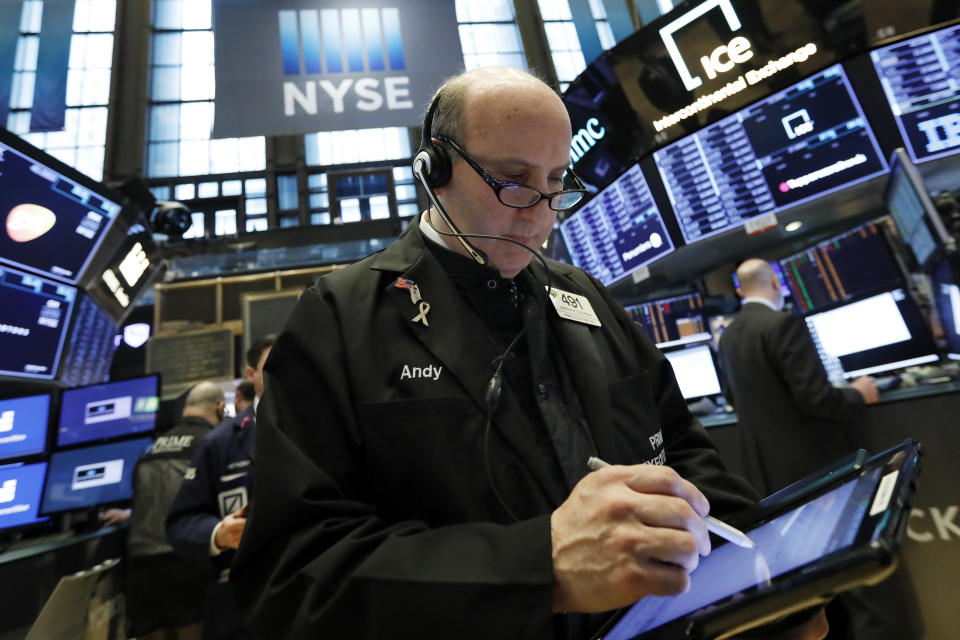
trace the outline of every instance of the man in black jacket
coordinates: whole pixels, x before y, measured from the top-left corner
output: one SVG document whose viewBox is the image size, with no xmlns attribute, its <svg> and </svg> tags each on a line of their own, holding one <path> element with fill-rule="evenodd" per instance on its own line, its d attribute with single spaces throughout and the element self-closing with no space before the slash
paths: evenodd
<svg viewBox="0 0 960 640">
<path fill-rule="evenodd" d="M 743 308 L 721 336 L 719 346 L 721 367 L 727 382 L 730 399 L 737 410 L 745 475 L 756 488 L 767 495 L 831 463 L 857 448 L 845 432 L 844 422 L 853 418 L 879 397 L 872 377 L 854 379 L 849 387 L 837 388 L 830 383 L 806 326 L 798 316 L 780 311 L 783 305 L 781 284 L 771 265 L 761 259 L 751 259 L 742 263 L 737 272 Z"/>
<path fill-rule="evenodd" d="M 126 591 L 128 636 L 187 639 L 199 638 L 204 608 L 204 590 L 210 575 L 209 567 L 178 557 L 168 542 L 165 532 L 164 521 L 195 450 L 204 436 L 224 418 L 224 392 L 212 382 L 202 382 L 195 386 L 187 395 L 182 417 L 172 429 L 158 436 L 151 450 L 138 461 L 133 477 L 133 503 L 127 543 L 127 582 Z"/>
</svg>

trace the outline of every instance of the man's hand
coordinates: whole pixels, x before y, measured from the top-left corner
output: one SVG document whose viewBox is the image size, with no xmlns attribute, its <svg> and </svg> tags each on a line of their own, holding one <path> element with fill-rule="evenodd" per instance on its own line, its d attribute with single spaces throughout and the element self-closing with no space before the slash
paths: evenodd
<svg viewBox="0 0 960 640">
<path fill-rule="evenodd" d="M 554 611 L 602 612 L 630 604 L 648 595 L 676 595 L 689 589 L 689 573 L 698 566 L 699 556 L 710 552 L 709 536 L 703 518 L 709 511 L 709 502 L 697 488 L 668 467 L 649 465 L 610 466 L 590 473 L 578 483 L 568 498 L 551 516 L 552 548 L 554 572 Z"/>
<path fill-rule="evenodd" d="M 872 404 L 878 402 L 878 390 L 874 378 L 869 376 L 863 376 L 852 381 L 850 386 L 859 392 L 863 398 L 866 404 Z"/>
<path fill-rule="evenodd" d="M 246 514 L 245 507 L 228 515 L 223 518 L 215 536 L 214 541 L 218 548 L 223 549 L 237 549 L 246 523 Z"/>
<path fill-rule="evenodd" d="M 822 640 L 826 637 L 829 630 L 828 622 L 823 608 L 814 616 L 801 625 L 780 633 L 767 636 L 750 636 L 748 640 Z"/>
<path fill-rule="evenodd" d="M 104 527 L 117 524 L 127 521 L 131 513 L 130 509 L 111 508 L 98 513 L 98 518 Z"/>
</svg>

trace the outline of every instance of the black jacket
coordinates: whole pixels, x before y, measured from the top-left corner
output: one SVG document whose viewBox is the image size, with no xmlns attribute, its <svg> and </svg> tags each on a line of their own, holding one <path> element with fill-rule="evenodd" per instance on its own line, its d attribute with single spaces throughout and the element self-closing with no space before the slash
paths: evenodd
<svg viewBox="0 0 960 640">
<path fill-rule="evenodd" d="M 836 388 L 829 382 L 810 335 L 802 319 L 785 312 L 776 312 L 762 304 L 753 302 L 746 304 L 721 336 L 719 344 L 721 367 L 726 380 L 730 399 L 738 413 L 744 466 L 748 479 L 762 492 L 769 494 L 831 463 L 855 449 L 846 433 L 845 422 L 857 415 L 865 406 L 862 396 L 853 388 Z"/>
<path fill-rule="evenodd" d="M 494 483 L 520 521 L 512 523 L 494 494 L 484 466 L 485 396 L 493 361 L 502 351 L 413 227 L 387 250 L 321 279 L 303 295 L 265 365 L 265 393 L 258 411 L 257 455 L 259 471 L 249 521 L 230 577 L 242 609 L 263 638 L 552 638 L 554 631 L 550 514 L 567 496 L 566 486 L 552 473 L 516 395 L 506 385 L 489 433 L 489 457 Z M 688 411 L 667 362 L 600 284 L 577 268 L 550 261 L 554 288 L 586 295 L 603 326 L 595 327 L 561 319 L 550 308 L 548 323 L 570 371 L 600 457 L 616 464 L 664 460 L 703 489 L 718 514 L 748 505 L 751 492 L 744 482 L 726 472 L 702 427 Z M 421 307 L 411 299 L 410 290 L 396 287 L 398 276 L 413 282 L 430 308 L 427 326 L 415 320 Z M 535 261 L 538 281 L 546 280 Z"/>
</svg>

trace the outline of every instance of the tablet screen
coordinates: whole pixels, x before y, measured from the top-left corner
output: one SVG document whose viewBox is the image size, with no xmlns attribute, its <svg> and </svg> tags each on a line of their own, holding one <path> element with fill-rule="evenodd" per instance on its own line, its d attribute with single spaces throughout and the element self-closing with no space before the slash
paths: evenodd
<svg viewBox="0 0 960 640">
<path fill-rule="evenodd" d="M 767 584 L 768 580 L 810 563 L 852 544 L 856 538 L 882 470 L 877 468 L 769 521 L 746 531 L 759 550 L 745 549 L 729 543 L 718 546 L 707 556 L 700 559 L 700 564 L 691 574 L 691 589 L 684 594 L 669 597 L 649 596 L 634 604 L 603 639 L 608 640 L 626 640 L 753 587 Z"/>
</svg>

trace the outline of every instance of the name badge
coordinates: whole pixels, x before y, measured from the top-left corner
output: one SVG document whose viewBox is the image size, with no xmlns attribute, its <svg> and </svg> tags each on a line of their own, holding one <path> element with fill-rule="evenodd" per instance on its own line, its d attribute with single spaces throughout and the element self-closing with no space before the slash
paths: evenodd
<svg viewBox="0 0 960 640">
<path fill-rule="evenodd" d="M 599 327 L 601 324 L 588 299 L 584 296 L 552 288 L 549 293 L 550 299 L 558 314 L 562 318 L 585 324 Z"/>
</svg>

